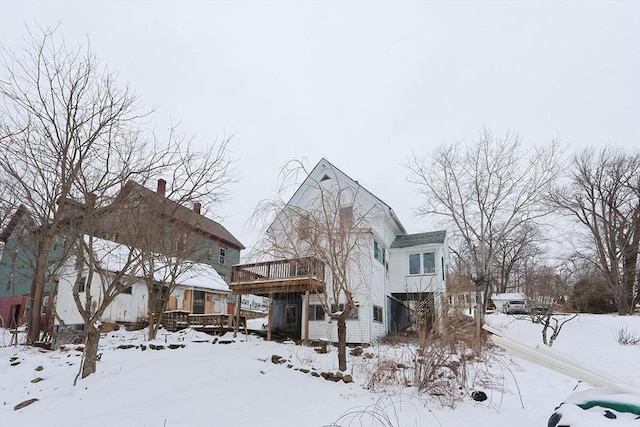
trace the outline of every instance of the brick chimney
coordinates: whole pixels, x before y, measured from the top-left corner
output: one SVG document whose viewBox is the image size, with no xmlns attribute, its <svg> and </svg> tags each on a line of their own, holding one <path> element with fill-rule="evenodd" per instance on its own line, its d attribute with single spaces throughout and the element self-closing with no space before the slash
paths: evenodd
<svg viewBox="0 0 640 427">
<path fill-rule="evenodd" d="M 163 197 L 165 196 L 166 188 L 166 182 L 165 180 L 161 178 L 162 179 L 158 179 L 157 186 L 157 194 L 158 194 Z"/>
<path fill-rule="evenodd" d="M 201 203 L 199 202 L 194 202 L 193 207 L 193 211 L 198 214 L 201 214 Z"/>
</svg>

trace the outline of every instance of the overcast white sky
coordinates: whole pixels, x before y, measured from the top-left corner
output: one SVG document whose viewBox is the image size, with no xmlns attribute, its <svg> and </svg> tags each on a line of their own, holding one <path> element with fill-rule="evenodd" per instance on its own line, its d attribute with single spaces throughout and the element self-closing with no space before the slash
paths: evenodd
<svg viewBox="0 0 640 427">
<path fill-rule="evenodd" d="M 421 156 L 443 142 L 474 138 L 483 125 L 502 135 L 508 130 L 519 132 L 527 143 L 546 143 L 557 136 L 571 148 L 612 143 L 628 148 L 640 146 L 640 1 L 564 2 L 230 2 L 104 2 L 14 1 L 0 0 L 0 44 L 14 50 L 20 49 L 27 25 L 53 26 L 57 24 L 68 43 L 85 43 L 88 37 L 98 58 L 140 94 L 147 105 L 157 107 L 157 126 L 166 126 L 170 119 L 182 121 L 182 129 L 204 144 L 233 133 L 232 146 L 242 180 L 233 187 L 233 200 L 216 211 L 225 225 L 248 247 L 253 240 L 244 223 L 259 200 L 273 196 L 280 168 L 291 158 L 307 158 L 312 167 L 323 156 L 390 205 L 410 232 L 428 231 L 433 225 L 415 219 L 412 212 L 419 204 L 402 165 L 413 151 Z"/>
</svg>

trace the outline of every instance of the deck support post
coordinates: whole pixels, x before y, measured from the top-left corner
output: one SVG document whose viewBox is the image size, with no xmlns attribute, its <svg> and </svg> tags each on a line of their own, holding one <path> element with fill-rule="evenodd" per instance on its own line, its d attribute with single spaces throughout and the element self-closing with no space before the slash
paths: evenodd
<svg viewBox="0 0 640 427">
<path fill-rule="evenodd" d="M 310 298 L 310 292 L 308 289 L 305 293 L 305 307 L 304 322 L 305 326 L 304 339 L 304 344 L 307 345 L 309 341 L 309 320 Z"/>
<path fill-rule="evenodd" d="M 241 300 L 242 294 L 238 294 L 237 296 L 236 309 L 236 317 L 235 321 L 233 337 L 235 338 L 239 329 L 240 320 L 241 312 Z"/>
<path fill-rule="evenodd" d="M 272 328 L 273 308 L 273 293 L 269 293 L 268 315 L 267 332 L 267 341 L 271 341 L 272 337 L 272 333 L 271 332 Z"/>
</svg>

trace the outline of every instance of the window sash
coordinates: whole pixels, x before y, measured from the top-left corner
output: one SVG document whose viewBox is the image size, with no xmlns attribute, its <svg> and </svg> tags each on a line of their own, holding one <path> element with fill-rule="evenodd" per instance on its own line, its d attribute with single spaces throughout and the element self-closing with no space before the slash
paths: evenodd
<svg viewBox="0 0 640 427">
<path fill-rule="evenodd" d="M 423 273 L 426 274 L 431 274 L 435 273 L 435 253 L 433 252 L 429 252 L 427 253 L 423 253 Z"/>
<path fill-rule="evenodd" d="M 409 274 L 416 275 L 416 274 L 420 274 L 420 254 L 410 254 L 409 257 Z"/>
</svg>

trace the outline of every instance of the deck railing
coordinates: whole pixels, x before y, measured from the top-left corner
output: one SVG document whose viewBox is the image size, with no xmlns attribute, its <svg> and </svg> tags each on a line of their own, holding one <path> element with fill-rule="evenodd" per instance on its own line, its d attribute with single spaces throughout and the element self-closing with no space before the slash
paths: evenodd
<svg viewBox="0 0 640 427">
<path fill-rule="evenodd" d="M 231 284 L 269 282 L 294 279 L 299 278 L 315 278 L 324 282 L 324 275 L 325 267 L 323 262 L 314 257 L 300 258 L 270 261 L 232 266 Z"/>
</svg>

